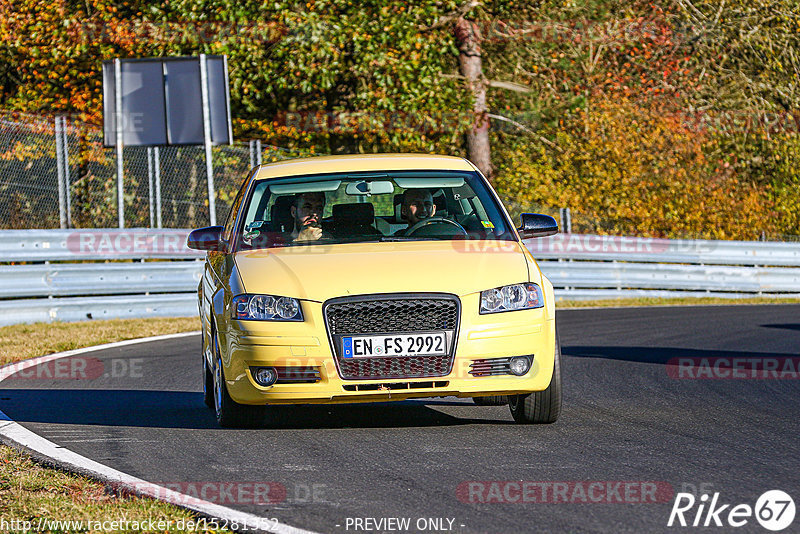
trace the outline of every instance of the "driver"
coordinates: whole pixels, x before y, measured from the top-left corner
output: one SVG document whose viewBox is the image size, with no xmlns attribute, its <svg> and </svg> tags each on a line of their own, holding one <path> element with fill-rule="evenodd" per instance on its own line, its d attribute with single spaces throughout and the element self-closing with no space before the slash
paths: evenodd
<svg viewBox="0 0 800 534">
<path fill-rule="evenodd" d="M 413 226 L 423 220 L 434 216 L 436 212 L 436 206 L 429 190 L 425 189 L 409 189 L 403 192 L 403 201 L 401 207 L 401 217 L 409 222 L 407 228 L 399 230 L 395 235 L 403 235 Z"/>
<path fill-rule="evenodd" d="M 294 220 L 294 228 L 291 234 L 292 240 L 296 242 L 305 241 L 313 241 L 318 240 L 323 236 L 322 233 L 321 221 L 326 199 L 324 192 L 308 192 L 297 194 L 290 209 L 291 216 Z"/>
</svg>

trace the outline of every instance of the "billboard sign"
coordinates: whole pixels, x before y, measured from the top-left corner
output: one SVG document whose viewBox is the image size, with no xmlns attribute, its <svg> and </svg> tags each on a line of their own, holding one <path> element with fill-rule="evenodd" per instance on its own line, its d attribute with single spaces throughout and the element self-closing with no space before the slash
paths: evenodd
<svg viewBox="0 0 800 534">
<path fill-rule="evenodd" d="M 118 70 L 113 60 L 103 62 L 103 95 L 104 145 L 116 146 L 116 106 L 120 104 L 121 145 L 130 146 L 201 145 L 205 143 L 203 98 L 208 100 L 207 112 L 210 124 L 210 143 L 216 145 L 233 143 L 232 136 L 227 61 L 225 56 L 208 55 L 199 57 L 120 59 Z M 116 101 L 117 86 L 121 93 L 121 104 Z M 206 81 L 205 97 L 202 82 L 204 77 Z M 116 80 L 116 72 L 120 72 L 120 80 Z"/>
</svg>

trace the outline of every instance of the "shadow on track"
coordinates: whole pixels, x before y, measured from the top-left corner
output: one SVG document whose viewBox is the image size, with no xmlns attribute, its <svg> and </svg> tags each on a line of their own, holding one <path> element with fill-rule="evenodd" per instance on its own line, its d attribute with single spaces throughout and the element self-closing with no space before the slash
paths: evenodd
<svg viewBox="0 0 800 534">
<path fill-rule="evenodd" d="M 800 331 L 800 324 L 764 324 L 760 327 L 768 328 L 783 329 L 789 330 Z"/>
<path fill-rule="evenodd" d="M 619 346 L 564 346 L 561 353 L 566 356 L 584 358 L 599 358 L 635 362 L 657 364 L 666 364 L 673 358 L 750 358 L 755 359 L 778 358 L 787 358 L 796 357 L 798 354 L 754 352 L 746 352 L 676 348 L 659 348 L 635 346 L 631 347 Z"/>
<path fill-rule="evenodd" d="M 204 406 L 201 393 L 160 391 L 41 389 L 1 389 L 0 394 L 0 409 L 16 422 L 134 427 L 197 429 L 210 429 L 219 428 L 211 410 Z M 365 428 L 451 426 L 473 424 L 505 424 L 511 421 L 464 418 L 455 417 L 426 406 L 440 404 L 470 407 L 470 403 L 444 402 L 425 399 L 371 404 L 279 406 L 267 407 L 264 429 Z"/>
</svg>

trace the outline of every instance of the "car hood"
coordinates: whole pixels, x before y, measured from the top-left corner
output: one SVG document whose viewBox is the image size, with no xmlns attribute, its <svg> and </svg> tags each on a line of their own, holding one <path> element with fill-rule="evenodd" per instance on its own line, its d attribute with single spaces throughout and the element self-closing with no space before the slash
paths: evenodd
<svg viewBox="0 0 800 534">
<path fill-rule="evenodd" d="M 529 280 L 528 265 L 520 245 L 516 242 L 436 241 L 422 241 L 299 246 L 237 252 L 234 259 L 246 293 L 281 295 L 322 302 L 332 297 L 377 293 L 412 292 L 440 292 L 464 295 L 495 287 Z"/>
</svg>

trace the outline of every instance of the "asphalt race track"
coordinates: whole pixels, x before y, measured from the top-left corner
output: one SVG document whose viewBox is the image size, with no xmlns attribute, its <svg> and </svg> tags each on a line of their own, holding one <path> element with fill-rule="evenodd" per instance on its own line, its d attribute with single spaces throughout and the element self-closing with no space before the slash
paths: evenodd
<svg viewBox="0 0 800 534">
<path fill-rule="evenodd" d="M 0 409 L 27 428 L 64 447 L 116 469 L 153 482 L 189 485 L 202 482 L 271 482 L 286 490 L 285 499 L 267 506 L 240 498 L 223 504 L 316 532 L 357 532 L 355 518 L 411 518 L 408 532 L 509 533 L 534 532 L 694 532 L 697 528 L 666 528 L 675 492 L 719 494 L 719 503 L 753 505 L 763 492 L 777 488 L 789 493 L 800 506 L 800 381 L 796 379 L 676 379 L 665 364 L 673 358 L 710 358 L 770 360 L 800 356 L 800 306 L 794 305 L 569 310 L 558 312 L 566 394 L 561 419 L 552 426 L 514 425 L 507 406 L 477 407 L 468 399 L 446 398 L 374 405 L 280 408 L 271 428 L 242 430 L 220 430 L 201 396 L 199 336 L 111 349 L 86 355 L 100 360 L 96 379 L 12 378 L 0 383 Z M 496 502 L 518 498 L 519 482 L 547 482 L 533 488 L 569 488 L 565 502 Z M 626 488 L 658 487 L 658 498 L 641 498 L 635 491 L 627 496 L 616 482 L 627 482 Z M 594 481 L 606 496 L 604 502 L 589 502 L 583 493 Z M 361 523 L 362 527 L 393 533 L 396 523 Z M 768 532 L 753 518 L 736 532 Z M 800 517 L 785 532 L 800 532 Z M 728 526 L 703 531 L 729 532 Z M 696 506 L 685 517 L 693 521 Z M 441 526 L 427 518 L 443 518 Z"/>
</svg>

